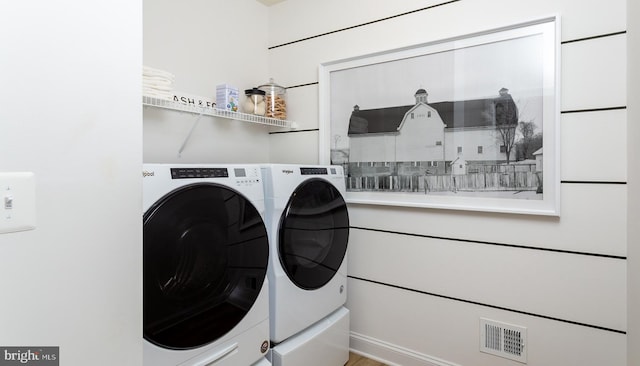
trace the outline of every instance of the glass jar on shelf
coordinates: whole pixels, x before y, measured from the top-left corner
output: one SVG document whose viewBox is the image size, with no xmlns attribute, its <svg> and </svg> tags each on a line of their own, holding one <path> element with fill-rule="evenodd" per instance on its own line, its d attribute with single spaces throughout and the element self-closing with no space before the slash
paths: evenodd
<svg viewBox="0 0 640 366">
<path fill-rule="evenodd" d="M 266 111 L 266 105 L 265 96 L 266 92 L 257 88 L 254 88 L 245 90 L 245 99 L 243 103 L 243 112 L 256 115 L 264 116 Z"/>
<path fill-rule="evenodd" d="M 261 85 L 260 84 L 259 89 L 265 92 L 266 111 L 265 114 L 266 117 L 274 118 L 284 120 L 287 118 L 287 113 L 286 90 L 285 88 L 275 83 L 272 77 L 267 84 Z"/>
</svg>

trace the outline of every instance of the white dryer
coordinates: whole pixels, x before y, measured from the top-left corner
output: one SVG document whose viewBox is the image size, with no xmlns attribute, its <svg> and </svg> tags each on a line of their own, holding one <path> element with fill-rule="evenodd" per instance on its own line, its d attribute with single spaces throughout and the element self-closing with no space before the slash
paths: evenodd
<svg viewBox="0 0 640 366">
<path fill-rule="evenodd" d="M 301 343 L 316 350 L 322 349 L 321 342 L 307 342 L 311 339 L 319 339 L 316 334 L 300 335 L 307 330 L 314 331 L 321 330 L 323 334 L 348 334 L 348 311 L 342 307 L 346 303 L 347 269 L 347 248 L 349 233 L 349 218 L 344 198 L 345 188 L 344 173 L 340 166 L 304 166 L 281 164 L 272 164 L 263 166 L 267 230 L 271 247 L 268 274 L 270 293 L 270 337 L 274 351 L 284 350 L 291 353 L 295 344 Z M 335 342 L 323 350 L 327 354 L 337 354 L 343 365 L 348 360 L 348 335 L 340 342 Z M 344 309 L 340 312 L 339 321 L 332 321 L 330 316 L 340 309 Z M 278 354 L 272 358 L 272 364 L 280 366 L 279 358 Z M 309 366 L 324 359 L 313 361 L 308 358 Z M 325 325 L 315 327 L 320 322 Z M 299 350 L 298 355 L 306 353 Z"/>
<path fill-rule="evenodd" d="M 143 169 L 143 330 L 144 340 L 143 357 L 145 366 L 233 366 L 262 364 L 269 347 L 268 281 L 266 274 L 268 265 L 269 245 L 264 219 L 264 195 L 260 165 L 198 165 L 144 164 Z"/>
</svg>

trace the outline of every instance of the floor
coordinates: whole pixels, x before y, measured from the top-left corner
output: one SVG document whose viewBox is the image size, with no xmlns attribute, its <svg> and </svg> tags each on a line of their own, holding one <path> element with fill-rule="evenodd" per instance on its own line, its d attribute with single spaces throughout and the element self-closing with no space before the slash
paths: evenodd
<svg viewBox="0 0 640 366">
<path fill-rule="evenodd" d="M 385 364 L 378 362 L 350 352 L 349 357 L 349 361 L 344 365 L 347 366 L 386 366 Z"/>
</svg>

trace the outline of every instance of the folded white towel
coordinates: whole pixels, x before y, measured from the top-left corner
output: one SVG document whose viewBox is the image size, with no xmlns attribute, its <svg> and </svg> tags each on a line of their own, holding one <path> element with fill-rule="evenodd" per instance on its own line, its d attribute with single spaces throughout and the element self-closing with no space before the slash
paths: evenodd
<svg viewBox="0 0 640 366">
<path fill-rule="evenodd" d="M 167 85 L 159 84 L 155 83 L 143 82 L 143 87 L 147 88 L 160 90 L 165 91 L 170 91 L 173 89 L 171 85 Z"/>
<path fill-rule="evenodd" d="M 143 65 L 143 76 L 151 76 L 162 77 L 170 80 L 174 80 L 175 78 L 174 74 L 171 73 L 166 71 L 146 66 Z"/>
<path fill-rule="evenodd" d="M 143 88 L 143 93 L 142 91 L 143 96 L 146 96 L 158 98 L 168 100 L 173 100 L 173 93 L 165 92 L 161 91 L 151 90 Z"/>
<path fill-rule="evenodd" d="M 151 84 L 166 85 L 170 85 L 174 82 L 172 80 L 160 77 L 153 77 L 143 76 L 143 82 Z"/>
<path fill-rule="evenodd" d="M 146 66 L 142 66 L 142 74 L 145 75 L 154 75 L 168 77 L 173 77 L 173 74 L 167 71 L 158 69 L 152 67 Z"/>
<path fill-rule="evenodd" d="M 143 89 L 148 90 L 150 90 L 158 92 L 171 92 L 174 90 L 171 88 L 159 88 L 151 86 L 145 85 L 143 85 Z"/>
</svg>

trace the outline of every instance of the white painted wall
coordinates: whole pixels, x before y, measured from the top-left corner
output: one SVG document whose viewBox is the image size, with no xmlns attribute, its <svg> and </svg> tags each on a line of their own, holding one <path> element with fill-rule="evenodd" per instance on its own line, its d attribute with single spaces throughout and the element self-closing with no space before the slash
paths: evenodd
<svg viewBox="0 0 640 366">
<path fill-rule="evenodd" d="M 55 1 L 34 0 L 2 3 L 0 21 L 0 171 L 30 171 L 35 173 L 36 189 L 37 228 L 32 231 L 0 235 L 0 346 L 60 346 L 60 365 L 76 366 L 95 365 L 138 365 L 142 364 L 141 311 L 141 167 L 142 139 L 140 95 L 141 33 L 142 1 L 118 0 L 107 2 L 69 0 Z"/>
<path fill-rule="evenodd" d="M 627 249 L 638 236 L 626 223 L 639 212 L 626 201 L 638 194 L 633 182 L 631 140 L 619 131 L 637 132 L 636 127 L 628 127 L 627 63 L 627 1 L 589 2 L 574 0 L 509 1 L 505 0 L 456 1 L 429 9 L 423 9 L 445 1 L 372 2 L 364 0 L 315 2 L 303 0 L 289 0 L 269 8 L 269 72 L 286 86 L 298 86 L 287 91 L 297 103 L 290 106 L 292 116 L 303 124 L 304 132 L 271 134 L 271 160 L 319 161 L 311 151 L 318 146 L 318 131 L 327 121 L 318 121 L 318 64 L 443 39 L 557 14 L 562 18 L 561 115 L 561 218 L 359 205 L 350 205 L 351 233 L 349 260 L 349 307 L 352 312 L 352 349 L 392 363 L 404 365 L 519 365 L 517 363 L 478 352 L 479 317 L 486 317 L 528 327 L 529 365 L 633 365 L 633 350 L 627 360 L 627 315 L 637 323 L 637 293 L 628 292 L 636 300 L 627 304 Z"/>
<path fill-rule="evenodd" d="M 192 0 L 188 1 L 156 0 L 144 0 L 144 41 L 143 63 L 148 66 L 168 71 L 175 75 L 174 90 L 214 99 L 217 85 L 226 83 L 238 87 L 243 97 L 244 90 L 269 82 L 267 58 L 267 29 L 268 15 L 266 6 L 254 0 Z M 269 158 L 269 132 L 272 128 L 265 126 L 203 116 L 179 157 L 178 153 L 198 116 L 193 114 L 144 107 L 144 161 L 158 163 L 176 162 L 185 163 L 210 163 L 214 162 L 235 163 L 267 162 Z"/>
</svg>

